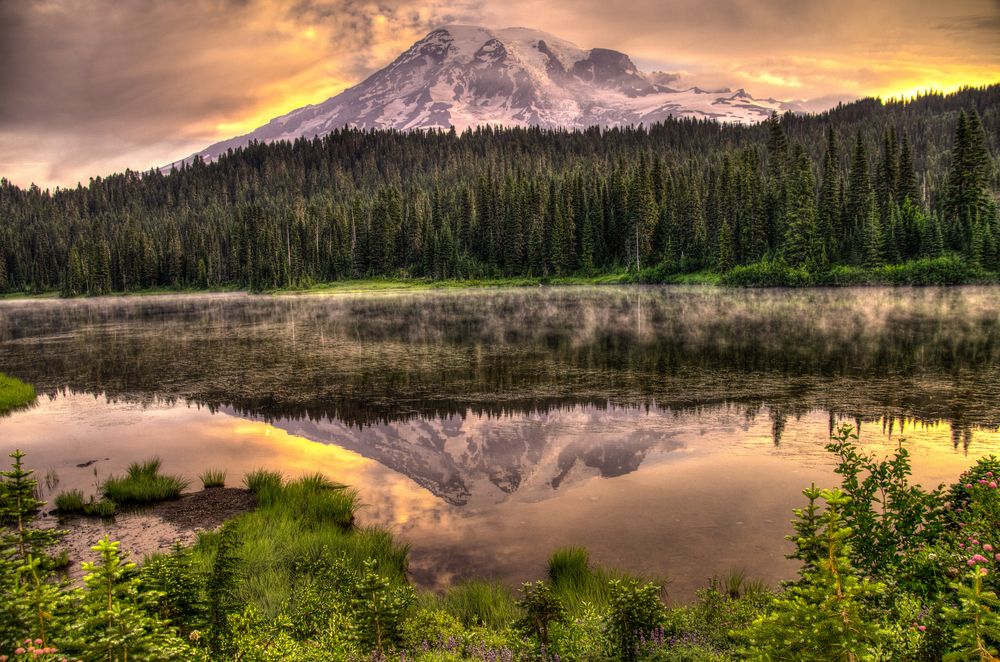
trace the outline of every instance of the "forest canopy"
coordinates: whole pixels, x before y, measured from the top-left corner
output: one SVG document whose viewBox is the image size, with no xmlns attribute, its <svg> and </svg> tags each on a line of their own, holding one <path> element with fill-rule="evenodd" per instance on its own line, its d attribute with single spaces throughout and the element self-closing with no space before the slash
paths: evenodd
<svg viewBox="0 0 1000 662">
<path fill-rule="evenodd" d="M 815 115 L 776 115 L 755 126 L 721 124 L 712 120 L 674 119 L 652 125 L 575 131 L 483 126 L 463 132 L 341 129 L 315 139 L 249 145 L 208 163 L 198 159 L 171 170 L 116 174 L 65 190 L 23 189 L 0 179 L 0 293 L 59 291 L 66 295 L 128 292 L 157 287 L 204 288 L 231 286 L 260 290 L 301 287 L 334 280 L 367 277 L 450 279 L 528 276 L 537 278 L 627 271 L 647 280 L 701 270 L 720 272 L 728 284 L 785 284 L 791 273 L 803 283 L 852 282 L 852 274 L 923 269 L 932 283 L 995 277 L 1000 267 L 1000 149 L 1000 84 L 946 94 L 930 93 L 907 100 L 864 99 Z"/>
</svg>

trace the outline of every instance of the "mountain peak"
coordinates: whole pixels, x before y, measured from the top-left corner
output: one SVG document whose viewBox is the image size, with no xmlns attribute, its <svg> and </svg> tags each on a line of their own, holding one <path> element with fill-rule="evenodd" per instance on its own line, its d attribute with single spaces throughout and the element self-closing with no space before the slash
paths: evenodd
<svg viewBox="0 0 1000 662">
<path fill-rule="evenodd" d="M 480 26 L 451 24 L 436 28 L 399 55 L 390 65 L 375 73 L 361 83 L 320 104 L 306 106 L 275 119 L 247 135 L 218 143 L 197 154 L 209 162 L 230 148 L 242 146 L 253 140 L 267 142 L 317 136 L 348 125 L 363 129 L 388 128 L 400 130 L 455 127 L 459 130 L 485 123 L 503 125 L 535 125 L 547 128 L 583 129 L 591 126 L 646 125 L 672 117 L 692 117 L 738 123 L 755 123 L 763 120 L 782 105 L 777 101 L 758 101 L 744 91 L 707 92 L 696 87 L 681 92 L 661 84 L 676 78 L 662 72 L 641 73 L 627 54 L 604 48 L 585 49 L 549 33 L 524 27 L 493 29 Z"/>
</svg>

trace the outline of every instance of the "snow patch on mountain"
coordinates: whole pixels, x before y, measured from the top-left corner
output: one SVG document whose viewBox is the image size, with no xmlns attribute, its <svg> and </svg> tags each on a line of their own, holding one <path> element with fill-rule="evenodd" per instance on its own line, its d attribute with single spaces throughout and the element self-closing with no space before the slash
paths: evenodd
<svg viewBox="0 0 1000 662">
<path fill-rule="evenodd" d="M 648 125 L 674 116 L 747 124 L 763 121 L 774 111 L 782 112 L 790 106 L 772 99 L 756 100 L 744 90 L 709 92 L 696 87 L 679 91 L 662 83 L 675 81 L 675 77 L 659 72 L 650 75 L 639 71 L 626 54 L 600 47 L 588 50 L 546 32 L 525 28 L 489 29 L 476 26 L 450 25 L 434 30 L 399 56 L 394 62 L 361 83 L 320 104 L 306 106 L 276 119 L 246 135 L 220 142 L 197 154 L 208 162 L 229 150 L 255 141 L 266 142 L 315 137 L 346 126 L 368 129 L 464 129 L 483 124 L 552 128 L 583 129 L 591 126 Z"/>
</svg>

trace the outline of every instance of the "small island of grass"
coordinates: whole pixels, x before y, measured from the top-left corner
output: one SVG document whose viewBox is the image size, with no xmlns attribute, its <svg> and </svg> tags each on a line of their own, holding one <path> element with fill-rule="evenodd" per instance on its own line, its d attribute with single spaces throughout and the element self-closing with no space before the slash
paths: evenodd
<svg viewBox="0 0 1000 662">
<path fill-rule="evenodd" d="M 18 379 L 6 376 L 4 373 L 0 373 L 0 416 L 7 414 L 14 410 L 22 408 L 33 402 L 36 398 L 36 394 L 33 386 L 22 382 Z"/>
</svg>

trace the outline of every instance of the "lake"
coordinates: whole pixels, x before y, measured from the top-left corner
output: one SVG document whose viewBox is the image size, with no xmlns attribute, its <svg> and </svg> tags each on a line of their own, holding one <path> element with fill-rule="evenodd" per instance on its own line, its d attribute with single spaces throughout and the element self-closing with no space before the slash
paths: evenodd
<svg viewBox="0 0 1000 662">
<path fill-rule="evenodd" d="M 794 578 L 797 564 L 788 560 L 791 508 L 803 505 L 802 488 L 839 486 L 832 456 L 823 450 L 832 430 L 844 422 L 859 428 L 864 449 L 889 455 L 905 437 L 914 465 L 913 481 L 928 487 L 952 480 L 980 455 L 1000 453 L 1000 289 L 988 287 L 897 289 L 726 290 L 707 287 L 604 286 L 450 290 L 324 295 L 250 296 L 240 293 L 0 302 L 0 371 L 36 385 L 38 406 L 0 419 L 0 437 L 5 454 L 19 447 L 40 475 L 54 468 L 61 482 L 47 497 L 68 488 L 93 493 L 95 481 L 153 454 L 162 457 L 165 471 L 192 478 L 208 467 L 227 468 L 231 486 L 254 467 L 278 468 L 289 477 L 316 470 L 361 489 L 364 523 L 388 525 L 411 545 L 411 572 L 416 584 L 434 589 L 469 575 L 495 576 L 516 585 L 543 577 L 547 555 L 560 546 L 587 545 L 593 560 L 671 576 L 670 597 L 689 602 L 708 576 L 739 566 L 772 582 Z"/>
</svg>

